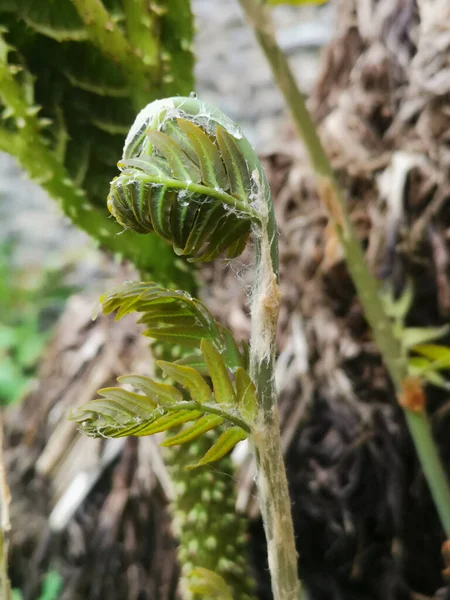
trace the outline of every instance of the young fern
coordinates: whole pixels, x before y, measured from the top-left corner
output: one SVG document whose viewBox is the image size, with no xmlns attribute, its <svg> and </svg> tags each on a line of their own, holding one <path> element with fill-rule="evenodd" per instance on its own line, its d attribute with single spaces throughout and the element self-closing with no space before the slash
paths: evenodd
<svg viewBox="0 0 450 600">
<path fill-rule="evenodd" d="M 223 433 L 196 466 L 209 463 L 225 455 L 241 440 L 248 437 L 257 458 L 259 496 L 268 544 L 268 555 L 274 600 L 298 600 L 301 592 L 297 574 L 297 562 L 289 496 L 281 448 L 274 382 L 275 338 L 279 306 L 277 233 L 270 190 L 260 163 L 253 149 L 238 127 L 221 112 L 193 98 L 178 97 L 153 102 L 139 114 L 127 137 L 120 166 L 121 174 L 112 182 L 108 202 L 109 210 L 122 226 L 144 234 L 155 232 L 173 246 L 177 254 L 187 256 L 189 261 L 210 261 L 224 253 L 229 259 L 238 256 L 245 248 L 249 235 L 253 234 L 257 265 L 252 293 L 250 350 L 239 348 L 229 331 L 214 320 L 203 304 L 184 292 L 167 290 L 150 283 L 127 284 L 104 299 L 104 311 L 117 311 L 117 318 L 132 311 L 142 312 L 141 322 L 147 324 L 146 336 L 193 351 L 182 359 L 158 364 L 174 383 L 168 385 L 135 375 L 120 379 L 143 393 L 114 388 L 99 391 L 101 398 L 88 403 L 73 416 L 82 430 L 91 435 L 147 435 L 183 425 L 181 431 L 164 443 L 168 445 L 185 443 L 218 426 L 224 427 Z"/>
<path fill-rule="evenodd" d="M 255 388 L 247 373 L 248 361 L 246 354 L 239 349 L 229 330 L 217 323 L 203 304 L 186 293 L 167 290 L 151 283 L 129 283 L 103 298 L 103 310 L 106 314 L 117 310 L 117 318 L 135 311 L 143 314 L 139 321 L 148 327 L 143 334 L 155 340 L 194 350 L 175 362 L 157 361 L 157 366 L 181 388 L 137 375 L 129 375 L 118 378 L 119 382 L 139 390 L 140 394 L 117 387 L 98 390 L 101 398 L 87 403 L 72 417 L 86 434 L 106 437 L 143 436 L 170 430 L 189 423 L 188 427 L 163 442 L 163 446 L 172 446 L 189 442 L 209 431 L 225 424 L 230 424 L 195 467 L 219 460 L 237 443 L 248 436 L 257 405 Z M 205 381 L 204 374 L 212 381 L 211 386 Z M 232 382 L 230 373 L 235 374 Z"/>
</svg>

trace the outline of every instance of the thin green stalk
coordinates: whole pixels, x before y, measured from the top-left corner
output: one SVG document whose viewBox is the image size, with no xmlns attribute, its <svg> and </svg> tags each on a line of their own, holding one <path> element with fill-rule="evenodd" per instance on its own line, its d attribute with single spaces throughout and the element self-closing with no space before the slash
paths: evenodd
<svg viewBox="0 0 450 600">
<path fill-rule="evenodd" d="M 239 0 L 271 67 L 273 75 L 293 116 L 294 122 L 308 152 L 312 164 L 319 179 L 319 190 L 333 221 L 346 258 L 347 264 L 367 319 L 387 369 L 394 383 L 398 395 L 402 395 L 402 384 L 407 374 L 407 363 L 378 293 L 378 283 L 371 274 L 364 259 L 364 255 L 351 223 L 344 199 L 337 182 L 330 162 L 321 143 L 316 128 L 306 107 L 304 97 L 298 87 L 288 63 L 276 40 L 273 24 L 269 9 L 262 0 Z M 448 538 L 450 538 L 450 487 L 432 435 L 431 428 L 425 411 L 417 412 L 404 408 L 406 421 L 443 527 Z"/>
</svg>

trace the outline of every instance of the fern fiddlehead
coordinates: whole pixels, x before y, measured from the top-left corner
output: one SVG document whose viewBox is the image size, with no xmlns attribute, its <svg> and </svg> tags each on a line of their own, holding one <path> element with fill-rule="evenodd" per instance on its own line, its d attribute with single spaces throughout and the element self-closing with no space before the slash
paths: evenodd
<svg viewBox="0 0 450 600">
<path fill-rule="evenodd" d="M 187 256 L 190 261 L 210 261 L 225 252 L 230 259 L 242 253 L 251 232 L 256 247 L 257 263 L 251 308 L 252 325 L 249 355 L 235 343 L 230 332 L 217 323 L 202 304 L 184 293 L 165 290 L 153 284 L 129 284 L 104 300 L 105 311 L 118 310 L 118 317 L 134 309 L 143 314 L 141 321 L 148 325 L 147 336 L 193 349 L 186 358 L 158 364 L 179 386 L 161 384 L 136 376 L 122 380 L 140 390 L 143 395 L 117 388 L 101 391 L 102 398 L 89 403 L 74 416 L 84 431 L 96 435 L 146 435 L 184 425 L 183 429 L 164 444 L 180 444 L 199 437 L 220 424 L 225 430 L 197 465 L 203 465 L 222 457 L 239 441 L 248 437 L 255 451 L 258 465 L 259 499 L 268 542 L 268 555 L 275 600 L 298 600 L 301 590 L 297 575 L 297 564 L 288 490 L 281 449 L 273 376 L 276 328 L 279 307 L 277 234 L 269 186 L 255 152 L 239 128 L 222 113 L 194 98 L 172 98 L 153 102 L 139 114 L 126 140 L 123 157 L 119 164 L 121 174 L 112 182 L 108 208 L 120 224 L 140 233 L 155 232 L 170 243 L 177 254 Z"/>
</svg>

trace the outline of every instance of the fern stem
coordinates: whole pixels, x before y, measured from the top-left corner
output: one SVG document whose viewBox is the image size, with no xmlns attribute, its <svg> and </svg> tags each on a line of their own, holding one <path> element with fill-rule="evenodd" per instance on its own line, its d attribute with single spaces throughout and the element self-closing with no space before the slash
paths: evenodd
<svg viewBox="0 0 450 600">
<path fill-rule="evenodd" d="M 367 320 L 372 329 L 375 341 L 379 349 L 387 369 L 393 381 L 398 395 L 402 394 L 402 384 L 407 374 L 407 363 L 378 293 L 378 283 L 371 274 L 365 261 L 362 249 L 352 226 L 344 199 L 334 174 L 331 164 L 321 143 L 315 126 L 307 109 L 304 98 L 296 82 L 287 60 L 277 42 L 269 9 L 262 0 L 240 0 L 241 5 L 251 25 L 271 67 L 274 78 L 280 89 L 291 112 L 296 128 L 306 147 L 309 157 L 319 179 L 319 191 L 331 217 L 344 252 L 348 268 L 354 283 Z M 450 489 L 447 477 L 440 458 L 425 411 L 416 413 L 404 407 L 405 418 L 444 530 L 450 539 Z"/>
<path fill-rule="evenodd" d="M 168 411 L 174 412 L 188 410 L 199 410 L 203 412 L 220 416 L 236 425 L 248 433 L 250 433 L 250 428 L 243 420 L 236 416 L 230 415 L 230 413 L 222 410 L 218 407 L 199 403 L 192 401 L 184 401 L 177 404 L 165 405 Z"/>
<path fill-rule="evenodd" d="M 266 533 L 269 567 L 271 575 L 273 596 L 275 600 L 298 600 L 301 596 L 301 587 L 297 570 L 297 557 L 288 485 L 282 451 L 277 404 L 277 398 L 274 385 L 275 345 L 280 298 L 278 283 L 278 267 L 277 252 L 273 250 L 273 246 L 277 246 L 277 234 L 269 190 L 266 189 L 268 212 L 266 225 L 256 229 L 254 237 L 257 248 L 257 266 L 251 312 L 250 373 L 256 386 L 261 405 L 261 413 L 253 432 L 253 440 L 257 462 L 257 477 L 260 507 Z"/>
</svg>

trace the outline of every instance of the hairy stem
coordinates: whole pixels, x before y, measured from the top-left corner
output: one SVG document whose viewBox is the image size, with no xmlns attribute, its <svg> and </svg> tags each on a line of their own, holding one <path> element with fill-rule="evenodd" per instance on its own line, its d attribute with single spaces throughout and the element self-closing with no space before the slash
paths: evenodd
<svg viewBox="0 0 450 600">
<path fill-rule="evenodd" d="M 344 252 L 349 271 L 354 283 L 367 320 L 373 331 L 374 337 L 388 371 L 393 381 L 398 395 L 402 394 L 402 384 L 407 374 L 407 363 L 378 293 L 378 283 L 371 274 L 365 261 L 363 252 L 351 223 L 344 199 L 336 179 L 330 162 L 320 141 L 316 128 L 306 107 L 304 97 L 298 87 L 288 63 L 276 40 L 272 19 L 268 8 L 262 0 L 239 0 L 271 67 L 273 75 L 293 116 L 294 122 L 307 150 L 312 164 L 319 178 L 319 192 L 329 212 Z M 406 421 L 446 535 L 450 538 L 450 487 L 432 435 L 431 428 L 425 411 L 415 413 L 404 407 Z"/>
<path fill-rule="evenodd" d="M 277 280 L 278 274 L 277 253 L 270 250 L 277 244 L 277 233 L 274 225 L 272 201 L 268 203 L 270 215 L 266 225 L 255 231 L 255 238 L 257 246 L 257 267 L 251 312 L 250 370 L 252 379 L 255 383 L 261 404 L 261 413 L 253 434 L 258 471 L 257 478 L 259 493 L 259 502 L 267 539 L 268 559 L 272 583 L 272 589 L 275 600 L 299 600 L 301 593 L 301 585 L 298 578 L 297 567 L 297 557 L 288 486 L 282 452 L 276 394 L 274 386 L 275 344 L 280 298 L 280 294 Z"/>
<path fill-rule="evenodd" d="M 280 440 L 278 412 L 275 405 L 271 411 L 266 411 L 264 425 L 254 436 L 258 468 L 258 474 L 257 478 L 259 495 L 259 503 L 264 523 L 267 542 L 269 568 L 271 575 L 273 596 L 275 600 L 298 600 L 301 596 L 301 588 L 297 572 L 297 558 L 288 487 Z"/>
</svg>

